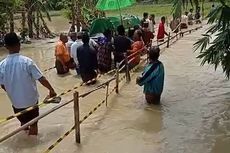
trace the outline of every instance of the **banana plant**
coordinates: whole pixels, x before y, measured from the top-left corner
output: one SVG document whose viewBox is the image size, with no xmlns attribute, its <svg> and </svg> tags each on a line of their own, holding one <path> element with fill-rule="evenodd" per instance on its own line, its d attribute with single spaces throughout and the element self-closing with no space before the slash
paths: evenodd
<svg viewBox="0 0 230 153">
<path fill-rule="evenodd" d="M 0 0 L 0 10 L 1 28 L 3 28 L 2 30 L 6 31 L 5 27 L 6 28 L 7 21 L 9 21 L 9 23 L 10 31 L 13 32 L 14 30 L 14 14 L 15 14 L 17 9 L 20 7 L 21 1 L 22 0 Z"/>
<path fill-rule="evenodd" d="M 203 65 L 206 63 L 213 65 L 216 70 L 218 66 L 221 66 L 227 78 L 229 79 L 230 73 L 230 0 L 218 0 L 218 6 L 213 9 L 208 15 L 207 17 L 208 21 L 208 24 L 210 24 L 210 28 L 204 33 L 202 38 L 197 41 L 194 45 L 196 51 L 199 51 L 199 55 L 198 58 L 202 59 L 201 65 L 202 64 Z"/>
</svg>

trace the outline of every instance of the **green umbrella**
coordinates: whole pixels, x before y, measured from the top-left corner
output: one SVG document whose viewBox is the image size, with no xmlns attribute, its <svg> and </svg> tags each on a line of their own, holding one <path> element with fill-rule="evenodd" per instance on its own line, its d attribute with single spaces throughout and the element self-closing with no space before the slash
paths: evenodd
<svg viewBox="0 0 230 153">
<path fill-rule="evenodd" d="M 96 6 L 97 9 L 102 11 L 113 10 L 119 10 L 123 8 L 125 8 L 129 6 L 130 6 L 135 3 L 135 0 L 99 0 Z"/>
<path fill-rule="evenodd" d="M 107 30 L 110 29 L 114 29 L 114 27 L 112 23 L 111 21 L 110 23 L 110 20 L 106 18 L 98 18 L 100 19 L 95 19 L 92 23 L 90 27 L 90 35 L 93 35 L 99 33 L 104 33 L 106 29 Z"/>
<path fill-rule="evenodd" d="M 135 0 L 99 0 L 96 6 L 97 9 L 102 11 L 115 10 L 119 10 L 120 14 L 121 22 L 124 22 L 122 21 L 121 10 L 122 8 L 126 8 L 126 7 L 130 6 L 135 3 Z"/>
</svg>

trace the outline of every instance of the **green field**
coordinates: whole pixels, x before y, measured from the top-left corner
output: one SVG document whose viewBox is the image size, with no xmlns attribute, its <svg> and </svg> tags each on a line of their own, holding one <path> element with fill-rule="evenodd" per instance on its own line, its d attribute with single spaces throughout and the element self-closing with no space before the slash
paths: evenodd
<svg viewBox="0 0 230 153">
<path fill-rule="evenodd" d="M 142 17 L 143 12 L 148 12 L 150 14 L 154 13 L 157 17 L 162 16 L 171 16 L 172 12 L 172 4 L 168 4 L 154 5 L 146 5 L 136 4 L 136 5 L 129 7 L 125 9 L 122 9 L 122 14 L 131 14 L 136 15 L 140 17 Z M 205 16 L 209 13 L 212 3 L 205 3 L 204 8 L 204 12 Z M 109 16 L 115 16 L 119 15 L 119 11 L 108 11 L 105 13 Z M 191 7 L 192 6 L 188 6 L 188 11 Z"/>
</svg>

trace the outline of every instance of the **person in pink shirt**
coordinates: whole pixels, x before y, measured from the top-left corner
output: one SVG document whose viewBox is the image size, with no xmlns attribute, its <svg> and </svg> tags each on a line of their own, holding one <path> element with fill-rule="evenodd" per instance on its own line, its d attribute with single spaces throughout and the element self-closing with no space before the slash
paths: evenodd
<svg viewBox="0 0 230 153">
<path fill-rule="evenodd" d="M 165 20 L 166 20 L 164 16 L 161 18 L 161 23 L 159 25 L 157 37 L 157 39 L 159 42 L 163 42 L 164 40 L 164 36 L 167 35 L 168 37 L 168 34 L 165 30 L 164 24 L 165 26 Z"/>
</svg>

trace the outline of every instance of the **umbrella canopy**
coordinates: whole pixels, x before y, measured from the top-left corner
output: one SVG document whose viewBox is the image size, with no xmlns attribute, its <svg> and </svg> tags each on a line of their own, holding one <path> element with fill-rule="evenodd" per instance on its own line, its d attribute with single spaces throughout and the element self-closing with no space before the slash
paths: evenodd
<svg viewBox="0 0 230 153">
<path fill-rule="evenodd" d="M 97 9 L 102 11 L 113 10 L 119 10 L 126 7 L 130 6 L 135 3 L 135 0 L 99 0 L 96 6 Z"/>
<path fill-rule="evenodd" d="M 125 28 L 129 28 L 135 26 L 135 25 L 139 25 L 140 24 L 140 20 L 137 16 L 129 15 L 122 15 L 123 24 Z M 122 24 L 120 19 L 118 18 L 120 17 L 107 17 L 112 23 L 115 29 L 117 29 L 115 28 Z"/>
<path fill-rule="evenodd" d="M 92 23 L 90 29 L 90 35 L 93 35 L 99 33 L 104 33 L 106 29 L 107 30 L 110 29 L 114 29 L 114 27 L 112 23 L 111 21 L 110 23 L 110 20 L 106 18 L 98 18 L 100 19 L 95 19 Z"/>
</svg>

